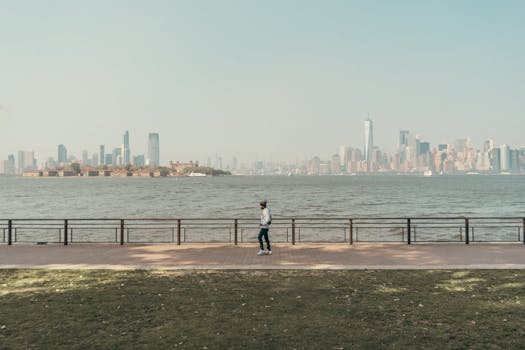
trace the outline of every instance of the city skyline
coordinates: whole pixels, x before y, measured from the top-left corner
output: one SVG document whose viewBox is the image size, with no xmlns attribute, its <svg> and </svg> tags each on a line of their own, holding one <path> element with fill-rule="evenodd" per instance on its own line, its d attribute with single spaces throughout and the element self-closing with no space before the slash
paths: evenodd
<svg viewBox="0 0 525 350">
<path fill-rule="evenodd" d="M 282 172 L 283 165 L 291 173 L 310 175 L 321 174 L 382 173 L 392 172 L 411 173 L 435 172 L 444 173 L 459 173 L 479 171 L 492 173 L 507 172 L 522 173 L 525 169 L 525 147 L 518 147 L 504 143 L 499 144 L 493 139 L 486 139 L 478 149 L 469 137 L 457 139 L 451 142 L 432 144 L 409 130 L 404 129 L 399 131 L 398 143 L 395 152 L 389 153 L 374 143 L 374 122 L 369 116 L 363 123 L 363 148 L 358 147 L 355 142 L 339 146 L 331 157 L 326 155 L 319 157 L 319 153 L 300 159 L 296 157 L 295 162 L 286 162 L 263 159 L 240 160 L 234 155 L 227 160 L 217 153 L 211 158 L 190 160 L 183 157 L 170 160 L 170 167 L 172 162 L 195 162 L 219 169 L 246 172 L 254 174 L 272 172 Z M 39 163 L 34 150 L 30 151 L 19 150 L 16 159 L 12 153 L 0 165 L 0 173 L 11 174 L 21 174 L 26 170 L 67 168 L 73 163 L 78 163 L 82 166 L 96 167 L 103 166 L 116 167 L 129 166 L 141 167 L 148 166 L 154 168 L 168 164 L 160 162 L 160 145 L 158 133 L 148 133 L 147 154 L 132 153 L 130 147 L 130 134 L 128 130 L 123 133 L 121 146 L 113 149 L 112 153 L 105 153 L 106 145 L 99 145 L 98 150 L 90 156 L 89 150 L 83 150 L 81 159 L 69 152 L 64 143 L 57 146 L 56 159 L 52 155 Z"/>
<path fill-rule="evenodd" d="M 114 140 L 115 134 L 126 128 L 132 136 L 129 148 L 145 154 L 148 135 L 143 130 L 170 131 L 164 134 L 161 163 L 180 158 L 203 159 L 214 153 L 246 159 L 292 160 L 297 156 L 332 153 L 333 144 L 362 143 L 362 121 L 369 112 L 375 123 L 374 135 L 382 149 L 392 153 L 397 145 L 397 135 L 391 131 L 406 128 L 415 130 L 433 144 L 468 136 L 477 142 L 490 137 L 521 148 L 525 143 L 522 134 L 525 106 L 521 98 L 525 90 L 525 47 L 516 44 L 525 36 L 525 25 L 520 15 L 525 11 L 525 3 L 512 1 L 474 3 L 463 1 L 422 2 L 418 1 L 332 1 L 327 3 L 272 1 L 261 3 L 238 1 L 162 1 L 150 3 L 94 0 L 81 5 L 60 0 L 49 3 L 29 0 L 22 2 L 1 2 L 0 13 L 8 14 L 0 20 L 0 127 L 0 154 L 14 154 L 21 149 L 32 148 L 40 154 L 55 154 L 55 146 L 49 139 L 69 146 L 69 152 L 80 155 L 85 148 L 93 153 L 93 144 L 119 148 L 123 140 Z"/>
</svg>

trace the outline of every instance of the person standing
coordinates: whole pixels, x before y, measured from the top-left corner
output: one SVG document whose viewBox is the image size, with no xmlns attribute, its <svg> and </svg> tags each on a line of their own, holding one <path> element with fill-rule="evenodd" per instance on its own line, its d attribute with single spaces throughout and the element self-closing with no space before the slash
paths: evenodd
<svg viewBox="0 0 525 350">
<path fill-rule="evenodd" d="M 267 207 L 267 201 L 265 200 L 260 203 L 261 214 L 260 225 L 260 230 L 258 238 L 260 245 L 260 249 L 257 255 L 271 255 L 272 253 L 268 234 L 272 219 L 270 211 Z M 263 237 L 265 239 L 267 247 L 267 251 L 264 250 Z"/>
</svg>

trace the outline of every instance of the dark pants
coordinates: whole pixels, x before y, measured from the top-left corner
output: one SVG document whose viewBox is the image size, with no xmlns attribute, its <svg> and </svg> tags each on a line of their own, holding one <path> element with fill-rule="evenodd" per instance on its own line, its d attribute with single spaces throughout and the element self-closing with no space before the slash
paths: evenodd
<svg viewBox="0 0 525 350">
<path fill-rule="evenodd" d="M 260 245 L 260 249 L 263 250 L 264 250 L 263 242 L 262 238 L 264 237 L 264 238 L 266 242 L 268 252 L 269 251 L 271 251 L 269 238 L 268 235 L 269 229 L 265 228 L 261 228 L 260 232 L 259 233 L 258 238 Z"/>
</svg>

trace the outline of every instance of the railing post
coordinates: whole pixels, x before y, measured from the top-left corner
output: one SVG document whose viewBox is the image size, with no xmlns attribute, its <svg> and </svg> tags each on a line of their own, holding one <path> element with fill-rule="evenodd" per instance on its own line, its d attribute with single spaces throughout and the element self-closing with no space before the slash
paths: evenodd
<svg viewBox="0 0 525 350">
<path fill-rule="evenodd" d="M 411 245 L 411 220 L 409 217 L 407 220 L 407 244 Z"/>
<path fill-rule="evenodd" d="M 68 245 L 68 221 L 66 218 L 64 221 L 64 245 Z"/>
<path fill-rule="evenodd" d="M 523 227 L 522 232 L 523 240 L 523 244 L 525 244 L 525 218 L 523 218 Z"/>
<path fill-rule="evenodd" d="M 349 227 L 350 225 L 349 229 L 350 233 L 349 238 L 349 244 L 353 245 L 353 219 L 349 219 Z"/>
<path fill-rule="evenodd" d="M 234 244 L 237 245 L 238 245 L 238 219 L 234 219 Z"/>
<path fill-rule="evenodd" d="M 12 220 L 8 220 L 8 245 L 12 245 Z"/>
<path fill-rule="evenodd" d="M 181 245 L 181 219 L 177 219 L 177 245 Z"/>
<path fill-rule="evenodd" d="M 292 245 L 295 245 L 295 219 L 292 219 Z"/>
<path fill-rule="evenodd" d="M 467 218 L 465 218 L 465 244 L 469 244 L 469 229 L 470 231 L 469 224 L 469 219 Z"/>
<path fill-rule="evenodd" d="M 122 218 L 120 221 L 120 245 L 124 245 L 124 221 Z"/>
</svg>

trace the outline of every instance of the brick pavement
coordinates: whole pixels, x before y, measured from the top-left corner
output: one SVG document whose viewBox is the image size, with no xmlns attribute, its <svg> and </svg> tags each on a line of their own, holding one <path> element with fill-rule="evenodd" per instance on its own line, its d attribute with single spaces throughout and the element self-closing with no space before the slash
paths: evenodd
<svg viewBox="0 0 525 350">
<path fill-rule="evenodd" d="M 229 244 L 189 244 L 180 246 L 168 244 L 144 245 L 129 244 L 122 246 L 111 244 L 74 244 L 69 246 L 55 245 L 26 245 L 0 246 L 0 268 L 49 268 L 72 269 L 151 269 L 155 268 L 164 269 L 443 269 L 466 268 L 525 268 L 525 244 L 415 244 L 411 245 L 395 244 L 302 244 L 293 246 L 289 244 L 275 244 L 273 256 L 257 256 L 258 245 L 254 244 L 245 244 L 237 246 Z"/>
</svg>

